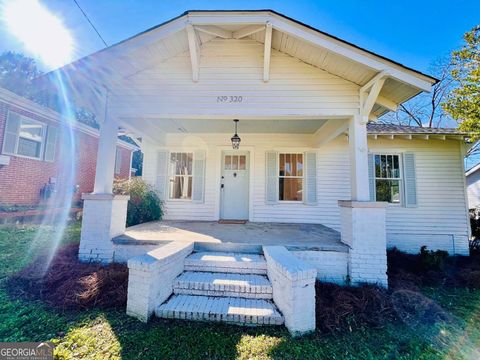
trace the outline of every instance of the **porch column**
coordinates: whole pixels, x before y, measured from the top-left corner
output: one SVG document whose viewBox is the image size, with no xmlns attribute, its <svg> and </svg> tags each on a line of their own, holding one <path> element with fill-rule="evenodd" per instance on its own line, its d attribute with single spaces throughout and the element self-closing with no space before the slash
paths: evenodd
<svg viewBox="0 0 480 360">
<path fill-rule="evenodd" d="M 349 148 L 351 172 L 351 200 L 345 201 L 339 201 L 341 220 L 341 241 L 349 246 L 348 267 L 349 279 L 353 285 L 363 283 L 373 283 L 384 287 L 388 286 L 387 275 L 386 240 L 385 213 L 386 203 L 370 201 L 369 171 L 367 133 L 366 124 L 369 118 L 358 114 L 349 121 Z"/>
<path fill-rule="evenodd" d="M 110 117 L 107 117 L 102 124 L 100 128 L 100 135 L 98 143 L 97 157 L 94 188 L 93 194 L 112 194 L 114 174 L 116 151 L 116 146 L 118 135 L 118 125 L 116 120 Z"/>
<path fill-rule="evenodd" d="M 352 200 L 361 201 L 369 201 L 370 198 L 369 193 L 368 160 L 368 155 L 367 132 L 366 125 L 368 121 L 368 117 L 358 115 L 350 118 L 349 129 L 349 147 L 350 161 L 351 183 L 351 194 Z"/>
<path fill-rule="evenodd" d="M 94 189 L 93 193 L 87 194 L 82 194 L 82 199 L 84 200 L 81 237 L 79 253 L 79 258 L 81 261 L 109 263 L 115 260 L 115 247 L 111 239 L 124 233 L 126 225 L 126 219 L 127 207 L 129 196 L 121 195 L 115 195 L 112 193 L 113 185 L 118 125 L 114 118 L 106 117 L 100 128 L 100 136 L 98 142 L 97 158 Z"/>
</svg>

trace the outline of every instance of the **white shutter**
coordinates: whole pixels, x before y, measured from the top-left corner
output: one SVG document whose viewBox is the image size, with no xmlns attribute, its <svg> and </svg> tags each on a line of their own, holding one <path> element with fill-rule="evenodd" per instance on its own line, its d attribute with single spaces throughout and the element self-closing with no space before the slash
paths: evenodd
<svg viewBox="0 0 480 360">
<path fill-rule="evenodd" d="M 157 168 L 156 185 L 156 189 L 160 200 L 164 201 L 166 198 L 166 187 L 168 176 L 168 159 L 169 153 L 165 150 L 160 150 L 157 155 Z"/>
<path fill-rule="evenodd" d="M 121 170 L 122 157 L 121 150 L 117 148 L 116 150 L 115 165 L 115 174 L 120 174 Z"/>
<path fill-rule="evenodd" d="M 13 112 L 9 112 L 6 124 L 5 135 L 3 141 L 3 153 L 11 154 L 15 154 L 18 139 L 18 135 L 20 126 L 20 115 Z"/>
<path fill-rule="evenodd" d="M 375 184 L 375 155 L 373 154 L 368 154 L 368 165 L 369 185 L 369 189 L 370 201 L 374 202 L 375 200 L 376 189 Z"/>
<path fill-rule="evenodd" d="M 416 172 L 415 157 L 414 153 L 407 152 L 403 154 L 404 175 L 405 201 L 405 207 L 413 207 L 417 206 L 417 200 L 416 177 Z"/>
<path fill-rule="evenodd" d="M 57 141 L 58 132 L 58 128 L 54 126 L 48 126 L 47 134 L 46 143 L 45 147 L 44 160 L 50 162 L 54 162 L 55 158 L 56 145 Z"/>
<path fill-rule="evenodd" d="M 278 202 L 278 190 L 279 192 L 278 183 L 278 153 L 274 151 L 267 151 L 266 154 L 266 204 L 274 204 Z"/>
<path fill-rule="evenodd" d="M 206 160 L 205 151 L 202 150 L 194 151 L 193 178 L 192 200 L 196 202 L 204 202 L 205 175 Z"/>
<path fill-rule="evenodd" d="M 304 203 L 310 205 L 317 205 L 317 152 L 306 152 L 304 156 L 305 156 L 305 175 L 304 198 Z"/>
</svg>

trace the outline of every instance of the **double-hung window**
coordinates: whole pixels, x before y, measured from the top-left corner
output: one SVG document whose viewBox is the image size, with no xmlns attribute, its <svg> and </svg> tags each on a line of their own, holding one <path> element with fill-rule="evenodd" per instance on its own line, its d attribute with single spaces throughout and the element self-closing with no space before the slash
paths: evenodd
<svg viewBox="0 0 480 360">
<path fill-rule="evenodd" d="M 169 173 L 170 178 L 169 185 L 169 199 L 181 199 L 192 200 L 193 164 L 193 152 L 170 152 Z"/>
<path fill-rule="evenodd" d="M 402 182 L 401 159 L 399 155 L 391 154 L 374 154 L 375 179 L 374 177 L 375 185 L 375 200 L 387 202 L 395 204 L 400 204 L 402 201 L 402 189 L 403 187 Z"/>
<path fill-rule="evenodd" d="M 58 129 L 54 126 L 48 126 L 44 123 L 19 114 L 15 112 L 10 111 L 7 118 L 3 141 L 2 153 L 10 155 L 14 155 L 52 162 L 55 160 L 55 151 Z"/>
<path fill-rule="evenodd" d="M 303 154 L 299 153 L 279 153 L 279 201 L 303 201 L 304 177 Z"/>
</svg>

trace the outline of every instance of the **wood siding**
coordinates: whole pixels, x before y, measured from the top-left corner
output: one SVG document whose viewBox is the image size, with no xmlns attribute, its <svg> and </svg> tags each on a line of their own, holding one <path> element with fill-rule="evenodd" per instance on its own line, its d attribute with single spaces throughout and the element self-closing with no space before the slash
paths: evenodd
<svg viewBox="0 0 480 360">
<path fill-rule="evenodd" d="M 274 50 L 271 54 L 270 79 L 267 83 L 263 81 L 263 44 L 252 40 L 216 39 L 204 44 L 200 52 L 200 61 L 199 82 L 193 82 L 189 52 L 185 52 L 128 78 L 124 86 L 115 90 L 111 100 L 113 110 L 117 111 L 127 118 L 131 116 L 135 118 L 140 114 L 145 117 L 158 117 L 173 116 L 179 118 L 197 116 L 286 116 L 344 114 L 352 114 L 359 106 L 358 85 L 302 62 L 297 59 Z M 242 102 L 232 103 L 217 103 L 217 96 L 242 96 Z"/>
</svg>

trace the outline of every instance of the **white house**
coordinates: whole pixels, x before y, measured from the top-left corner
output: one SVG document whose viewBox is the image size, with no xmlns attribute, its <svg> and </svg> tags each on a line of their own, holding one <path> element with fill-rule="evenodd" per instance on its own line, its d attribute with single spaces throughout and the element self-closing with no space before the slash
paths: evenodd
<svg viewBox="0 0 480 360">
<path fill-rule="evenodd" d="M 471 168 L 465 173 L 466 179 L 467 190 L 468 200 L 468 205 L 469 209 L 477 208 L 480 204 L 480 171 L 479 173 L 480 167 L 480 163 Z"/>
<path fill-rule="evenodd" d="M 121 261 L 151 249 L 151 253 L 130 259 L 129 313 L 146 321 L 155 310 L 158 316 L 276 324 L 284 322 L 293 333 L 314 329 L 314 279 L 386 284 L 386 246 L 417 253 L 422 245 L 464 255 L 468 254 L 468 220 L 463 161 L 466 135 L 449 129 L 424 129 L 377 124 L 375 119 L 421 92 L 430 90 L 437 79 L 270 10 L 254 11 L 191 11 L 58 70 L 74 97 L 103 116 L 94 193 L 84 195 L 85 202 L 80 259 L 94 261 Z M 152 226 L 148 237 L 124 239 L 127 197 L 112 195 L 114 144 L 119 128 L 140 140 L 144 157 L 143 178 L 157 189 L 165 205 L 165 221 L 188 221 L 190 242 L 175 241 L 160 248 Z M 248 220 L 247 225 L 235 224 L 224 247 L 199 246 L 198 231 L 192 231 L 193 223 L 223 220 Z M 283 227 L 277 239 L 259 237 L 250 243 L 259 247 L 234 247 L 241 234 L 259 234 L 255 223 L 277 223 Z M 248 285 L 244 288 L 227 290 L 232 272 Z M 230 308 L 262 309 L 249 316 L 224 310 Z M 292 228 L 300 230 L 291 239 L 307 235 L 303 243 L 285 239 Z M 321 241 L 328 231 L 339 236 L 336 244 Z M 228 302 L 212 304 L 204 295 L 215 295 Z M 231 146 L 237 118 L 239 148 Z M 265 296 L 257 296 L 263 280 L 269 281 Z M 223 310 L 216 312 L 197 310 L 206 304 Z M 218 272 L 224 275 L 225 288 L 217 288 Z M 238 301 L 245 298 L 255 299 L 257 305 L 242 305 Z M 314 241 L 308 241 L 309 230 L 316 229 Z M 245 272 L 261 278 L 245 280 Z M 173 230 L 166 240 L 177 239 Z M 228 248 L 236 254 L 218 253 Z M 174 291 L 175 296 L 158 308 Z M 311 224 L 303 229 L 294 224 Z"/>
</svg>

